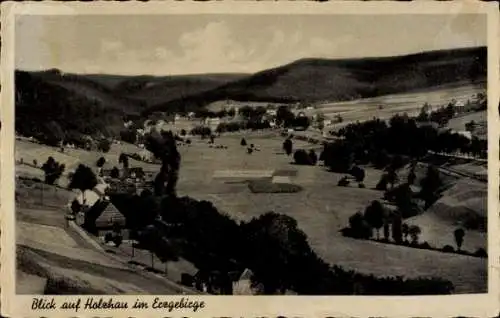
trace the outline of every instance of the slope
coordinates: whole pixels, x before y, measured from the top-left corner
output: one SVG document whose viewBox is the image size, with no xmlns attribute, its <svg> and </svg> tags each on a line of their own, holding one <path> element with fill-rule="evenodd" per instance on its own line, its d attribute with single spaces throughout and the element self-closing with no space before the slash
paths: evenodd
<svg viewBox="0 0 500 318">
<path fill-rule="evenodd" d="M 486 47 L 435 51 L 396 57 L 333 60 L 325 59 L 303 59 L 277 68 L 269 69 L 227 84 L 209 91 L 155 105 L 144 111 L 145 114 L 157 111 L 191 110 L 203 107 L 212 102 L 223 99 L 242 101 L 294 102 L 299 101 L 342 101 L 402 92 L 423 90 L 447 84 L 468 84 L 479 81 L 484 81 L 486 73 Z"/>
<path fill-rule="evenodd" d="M 73 136 L 82 134 L 97 135 L 95 134 L 114 135 L 123 124 L 123 116 L 137 114 L 140 108 L 139 104 L 112 94 L 112 92 L 96 83 L 75 76 L 62 74 L 58 72 L 46 72 L 32 73 L 17 71 L 15 75 L 16 90 L 16 131 L 21 135 L 38 137 L 43 138 L 47 136 L 64 134 Z"/>
<path fill-rule="evenodd" d="M 209 91 L 223 85 L 233 81 L 238 80 L 246 76 L 245 74 L 199 74 L 195 75 L 165 76 L 164 77 L 142 76 L 129 78 L 119 83 L 114 89 L 116 93 L 141 102 L 148 106 L 169 102 L 169 101 L 183 98 L 191 95 Z"/>
</svg>

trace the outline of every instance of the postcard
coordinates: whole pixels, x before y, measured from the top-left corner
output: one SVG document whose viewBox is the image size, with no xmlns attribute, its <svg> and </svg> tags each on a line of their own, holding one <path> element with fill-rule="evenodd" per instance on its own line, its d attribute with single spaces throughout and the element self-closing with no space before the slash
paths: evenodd
<svg viewBox="0 0 500 318">
<path fill-rule="evenodd" d="M 70 3 L 44 2 L 2 2 L 1 103 L 1 315 L 11 317 L 411 317 L 496 316 L 499 311 L 499 92 L 499 5 L 479 2 L 325 2 L 116 2 Z"/>
</svg>

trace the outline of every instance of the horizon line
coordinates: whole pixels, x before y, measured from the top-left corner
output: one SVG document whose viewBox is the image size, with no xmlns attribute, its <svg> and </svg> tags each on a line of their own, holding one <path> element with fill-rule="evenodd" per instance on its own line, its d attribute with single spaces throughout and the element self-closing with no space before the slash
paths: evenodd
<svg viewBox="0 0 500 318">
<path fill-rule="evenodd" d="M 488 49 L 488 45 L 482 45 L 478 46 L 469 46 L 449 48 L 426 50 L 408 53 L 389 55 L 358 57 L 341 57 L 337 58 L 319 57 L 304 57 L 288 62 L 280 64 L 276 66 L 266 68 L 253 72 L 248 73 L 236 72 L 218 72 L 196 73 L 190 73 L 168 74 L 161 75 L 143 74 L 130 74 L 108 73 L 98 73 L 92 72 L 88 73 L 82 72 L 65 71 L 56 67 L 34 70 L 21 69 L 16 67 L 14 69 L 17 73 L 17 71 L 33 73 L 54 72 L 64 73 L 70 75 L 93 76 L 107 76 L 130 77 L 151 77 L 155 78 L 166 77 L 197 76 L 207 76 L 248 75 L 257 74 L 266 70 L 270 70 L 289 65 L 302 61 L 309 60 L 347 61 L 379 59 L 390 58 L 398 58 L 441 52 L 470 50 L 483 48 Z"/>
</svg>

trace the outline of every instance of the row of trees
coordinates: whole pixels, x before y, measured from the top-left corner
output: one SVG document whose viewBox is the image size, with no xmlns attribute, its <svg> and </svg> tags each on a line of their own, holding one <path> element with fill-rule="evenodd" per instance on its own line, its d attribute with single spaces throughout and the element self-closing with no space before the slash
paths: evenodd
<svg viewBox="0 0 500 318">
<path fill-rule="evenodd" d="M 232 272 L 250 268 L 254 274 L 253 282 L 262 286 L 264 294 L 275 294 L 290 290 L 306 295 L 361 294 L 449 294 L 454 288 L 450 282 L 439 279 L 417 280 L 405 280 L 401 278 L 378 278 L 348 271 L 339 267 L 331 267 L 319 258 L 308 244 L 306 234 L 298 228 L 297 221 L 291 217 L 271 212 L 262 215 L 247 222 L 238 223 L 226 215 L 221 213 L 209 201 L 198 201 L 188 197 L 156 196 L 147 190 L 140 195 L 133 196 L 119 195 L 113 196 L 112 200 L 119 209 L 126 211 L 127 221 L 139 236 L 152 223 L 158 238 L 165 242 L 162 249 L 156 249 L 156 253 L 163 254 L 162 258 L 167 261 L 178 253 L 190 261 L 203 272 L 216 272 L 220 275 L 228 275 Z M 156 221 L 159 216 L 162 221 Z"/>
<path fill-rule="evenodd" d="M 449 153 L 460 152 L 483 158 L 487 157 L 487 142 L 476 138 L 469 139 L 459 134 L 448 131 L 441 131 L 429 125 L 418 125 L 416 120 L 407 116 L 396 115 L 390 119 L 389 124 L 379 119 L 376 119 L 361 123 L 353 123 L 341 129 L 336 134 L 340 139 L 325 145 L 324 150 L 326 165 L 336 172 L 346 172 L 354 162 L 361 164 L 372 164 L 379 168 L 386 167 L 389 163 L 390 154 L 397 154 L 411 157 L 418 160 L 427 154 L 429 150 L 440 153 Z"/>
<path fill-rule="evenodd" d="M 218 273 L 219 277 L 227 277 L 231 272 L 250 268 L 254 274 L 254 283 L 262 285 L 265 294 L 281 293 L 288 289 L 304 295 L 333 294 L 446 294 L 453 290 L 452 283 L 441 279 L 405 280 L 401 278 L 378 278 L 347 271 L 339 267 L 331 267 L 318 257 L 308 244 L 307 237 L 298 227 L 297 221 L 291 217 L 271 212 L 262 215 L 247 222 L 238 223 L 225 214 L 219 212 L 213 204 L 207 201 L 200 201 L 187 197 L 177 197 L 175 190 L 175 179 L 167 178 L 167 186 L 162 188 L 155 179 L 154 191 L 145 190 L 140 195 L 116 194 L 111 196 L 111 200 L 119 210 L 123 212 L 134 235 L 162 259 L 168 261 L 179 255 L 189 260 L 204 273 Z M 175 143 L 169 142 L 171 136 L 166 134 L 162 136 L 152 136 L 146 147 L 164 162 L 160 174 L 179 169 L 180 156 L 175 152 Z M 159 181 L 166 180 L 163 175 Z"/>
</svg>

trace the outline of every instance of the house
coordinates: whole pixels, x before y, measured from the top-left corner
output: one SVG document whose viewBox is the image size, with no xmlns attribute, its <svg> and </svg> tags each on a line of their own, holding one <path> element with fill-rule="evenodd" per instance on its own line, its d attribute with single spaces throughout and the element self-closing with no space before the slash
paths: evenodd
<svg viewBox="0 0 500 318">
<path fill-rule="evenodd" d="M 83 211 L 84 214 L 83 221 L 80 225 L 88 231 L 88 232 L 100 237 L 104 236 L 107 232 L 112 232 L 117 229 L 124 229 L 126 224 L 126 220 L 122 213 L 110 202 L 108 197 L 104 197 L 100 199 L 92 206 Z M 77 223 L 81 222 L 80 218 Z"/>
<path fill-rule="evenodd" d="M 141 167 L 131 167 L 133 168 L 129 168 L 129 177 L 133 179 L 141 179 L 141 180 L 145 179 L 146 175 L 144 171 Z"/>
<path fill-rule="evenodd" d="M 259 289 L 258 287 L 254 287 L 253 288 L 251 280 L 253 275 L 253 272 L 248 268 L 243 271 L 238 280 L 234 281 L 233 284 L 233 295 L 254 295 L 259 294 Z"/>
</svg>

